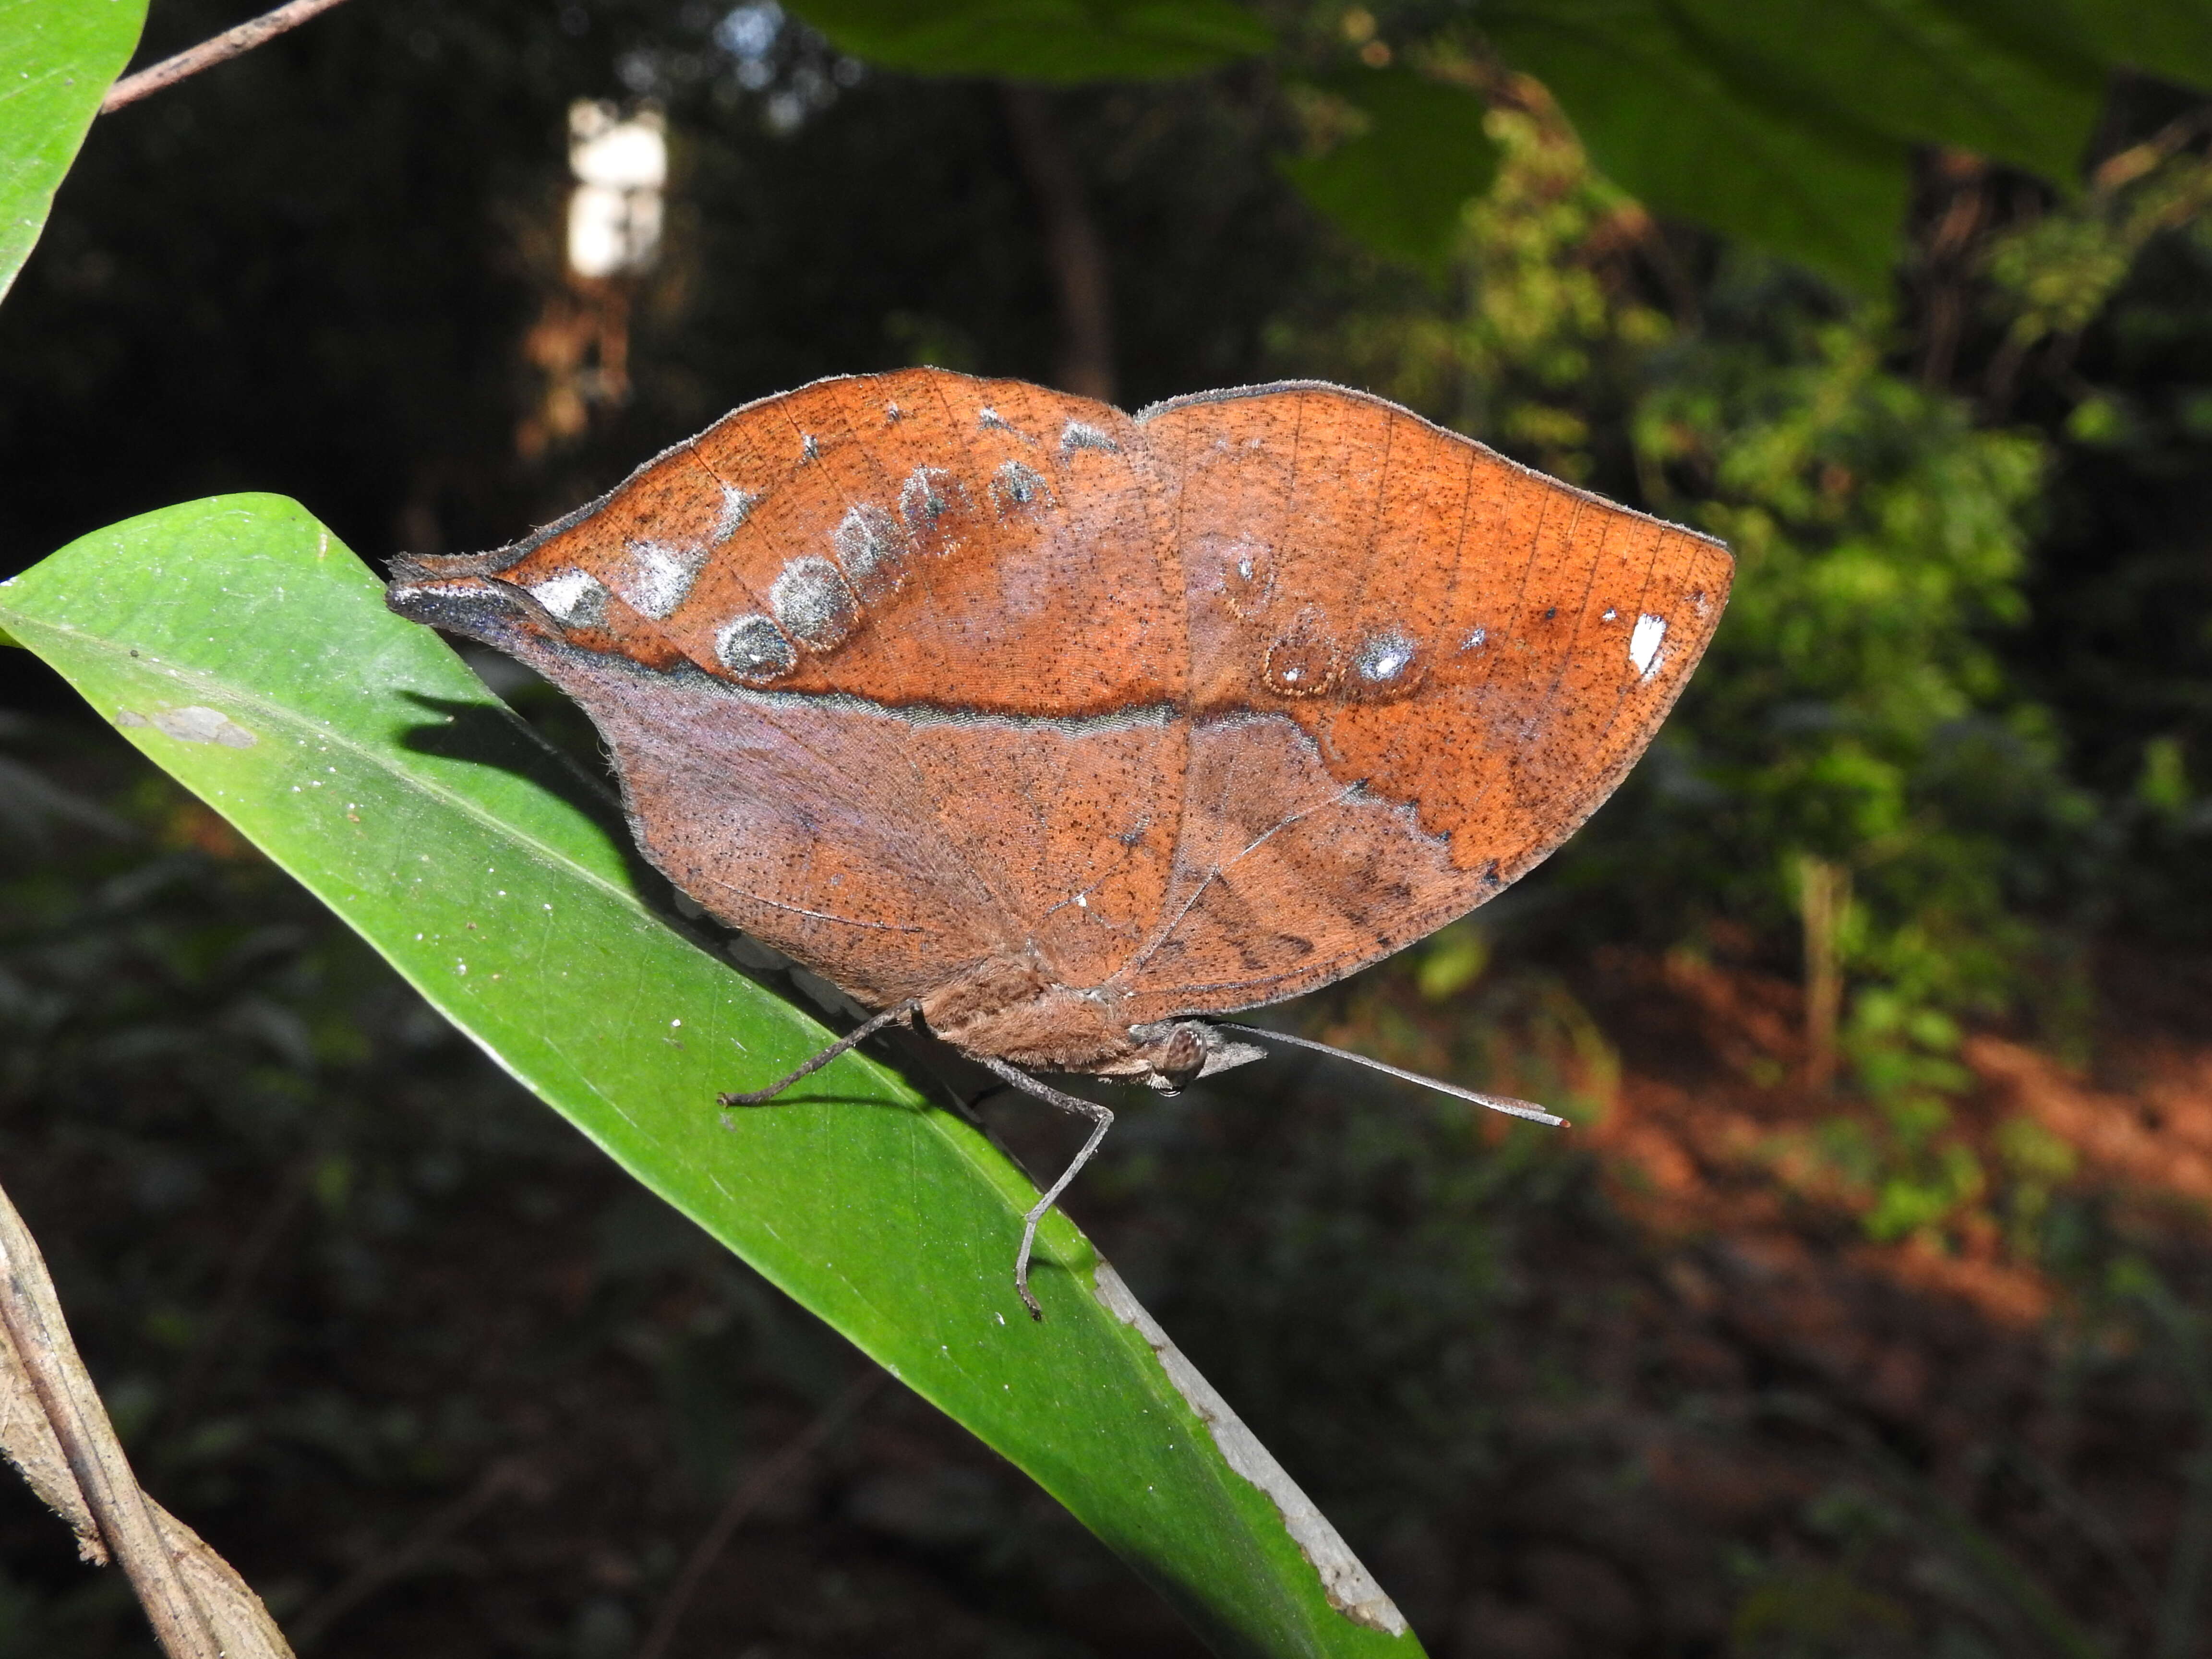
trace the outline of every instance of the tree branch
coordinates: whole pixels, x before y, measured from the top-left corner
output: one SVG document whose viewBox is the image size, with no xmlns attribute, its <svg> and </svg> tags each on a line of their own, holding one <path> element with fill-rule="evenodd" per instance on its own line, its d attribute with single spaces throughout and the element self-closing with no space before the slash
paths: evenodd
<svg viewBox="0 0 2212 1659">
<path fill-rule="evenodd" d="M 1044 91 L 1034 86 L 1002 82 L 1003 100 L 1018 161 L 1034 193 L 1043 222 L 1047 253 L 1055 285 L 1061 338 L 1056 378 L 1060 389 L 1111 403 L 1115 392 L 1109 273 L 1103 246 L 1087 202 L 1081 177 Z"/>
<path fill-rule="evenodd" d="M 177 82 L 236 57 L 341 3 L 341 0 L 292 0 L 287 4 L 115 82 L 100 103 L 100 114 L 111 112 Z"/>
</svg>

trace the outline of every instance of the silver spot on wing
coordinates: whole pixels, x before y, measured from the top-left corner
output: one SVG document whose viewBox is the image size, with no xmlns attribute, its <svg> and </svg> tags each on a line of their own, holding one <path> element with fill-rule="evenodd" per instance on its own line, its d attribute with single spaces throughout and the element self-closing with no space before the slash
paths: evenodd
<svg viewBox="0 0 2212 1659">
<path fill-rule="evenodd" d="M 1066 424 L 1058 446 L 1063 454 L 1080 448 L 1119 453 L 1121 447 L 1115 440 L 1101 428 L 1085 422 L 1070 419 Z"/>
<path fill-rule="evenodd" d="M 678 608 L 688 596 L 708 556 L 706 549 L 674 547 L 662 543 L 641 541 L 629 543 L 611 580 L 615 591 L 633 610 L 654 621 L 664 620 Z"/>
<path fill-rule="evenodd" d="M 768 616 L 754 613 L 738 617 L 718 630 L 714 641 L 715 655 L 724 666 L 740 679 L 754 684 L 765 684 L 788 673 L 796 664 L 798 654 L 791 641 Z"/>
<path fill-rule="evenodd" d="M 895 592 L 903 580 L 905 566 L 913 551 L 913 538 L 889 511 L 872 503 L 854 504 L 833 532 L 831 540 L 836 559 L 858 599 L 866 605 Z"/>
<path fill-rule="evenodd" d="M 859 617 L 859 602 L 840 570 L 829 560 L 814 555 L 790 560 L 771 586 L 769 596 L 771 612 L 785 633 L 802 648 L 819 653 L 832 649 L 850 634 Z"/>
<path fill-rule="evenodd" d="M 564 628 L 596 627 L 604 623 L 609 592 L 595 577 L 582 569 L 570 568 L 559 571 L 526 589 Z"/>
<path fill-rule="evenodd" d="M 1049 504 L 1054 499 L 1048 484 L 1038 471 L 1017 460 L 1008 459 L 994 472 L 990 483 L 990 491 L 995 511 L 1002 518 L 1042 503 Z"/>
</svg>

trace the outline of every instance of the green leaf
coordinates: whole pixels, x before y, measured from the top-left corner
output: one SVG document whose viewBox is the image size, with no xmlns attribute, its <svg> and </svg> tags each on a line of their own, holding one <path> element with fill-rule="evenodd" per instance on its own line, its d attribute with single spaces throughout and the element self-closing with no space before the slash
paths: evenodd
<svg viewBox="0 0 2212 1659">
<path fill-rule="evenodd" d="M 55 192 L 73 161 L 108 88 L 127 63 L 137 45 L 144 19 L 147 0 L 0 0 L 0 297 L 4 297 L 44 228 Z"/>
<path fill-rule="evenodd" d="M 1832 128 L 1860 127 L 1890 137 L 1962 148 L 2034 172 L 2063 186 L 2076 179 L 2104 103 L 2105 64 L 2078 47 L 2008 27 L 2010 7 L 1956 0 L 1787 0 L 1748 8 L 1726 0 L 1676 0 L 1675 17 L 1686 41 L 1747 98 L 1764 95 L 1769 107 L 1809 123 L 1823 114 Z"/>
<path fill-rule="evenodd" d="M 1323 83 L 1324 89 L 1347 100 L 1367 118 L 1366 129 L 1322 155 L 1285 160 L 1282 170 L 1310 200 L 1352 234 L 1382 253 L 1431 270 L 1440 268 L 1451 248 L 1466 202 L 1488 189 L 1498 166 L 1498 149 L 1484 131 L 1485 106 L 1475 94 L 1401 69 L 1351 73 Z"/>
<path fill-rule="evenodd" d="M 1883 290 L 1901 230 L 1907 191 L 1908 145 L 1901 139 L 1839 120 L 1823 110 L 1790 111 L 1740 88 L 1656 0 L 1555 0 L 1554 4 L 1486 15 L 1484 27 L 1510 62 L 1540 79 L 1558 99 L 1601 171 L 1656 211 L 1693 220 L 1821 269 L 1863 293 Z"/>
<path fill-rule="evenodd" d="M 2006 29 L 2046 54 L 2069 53 L 2102 67 L 2124 66 L 2202 89 L 2212 89 L 2212 0 L 1947 0 L 1954 7 L 1973 15 L 1988 27 Z"/>
<path fill-rule="evenodd" d="M 1749 8 L 1727 0 L 1526 0 L 1485 13 L 1484 27 L 1503 53 L 1553 91 L 1601 170 L 1656 210 L 1704 223 L 1821 269 L 1864 293 L 1882 292 L 1900 244 L 1911 145 L 1928 143 L 1966 149 L 2038 173 L 2063 188 L 2075 183 L 2102 110 L 2108 71 L 2121 65 L 2212 87 L 2212 0 L 1783 0 Z"/>
<path fill-rule="evenodd" d="M 825 1042 L 822 1029 L 677 933 L 636 895 L 632 852 L 593 791 L 507 712 L 432 632 L 389 615 L 374 576 L 306 512 L 282 498 L 239 495 L 181 506 L 95 532 L 0 588 L 0 624 L 62 672 L 102 714 L 339 913 L 447 1016 L 638 1178 L 1032 1476 L 1145 1575 L 1224 1653 L 1249 1656 L 1419 1654 L 1389 1603 L 1337 1537 L 1136 1304 L 1073 1225 L 1055 1214 L 1042 1232 L 1034 1285 L 1048 1318 L 1033 1324 L 1014 1296 L 1010 1267 L 1032 1187 L 975 1128 L 924 1103 L 890 1071 L 849 1054 L 766 1109 L 718 1113 L 715 1093 L 769 1081 Z"/>
<path fill-rule="evenodd" d="M 988 76 L 1057 82 L 1180 76 L 1265 52 L 1274 43 L 1267 24 L 1231 0 L 940 0 L 919 6 L 911 0 L 797 0 L 792 9 L 844 52 L 884 67 L 930 74 Z"/>
</svg>

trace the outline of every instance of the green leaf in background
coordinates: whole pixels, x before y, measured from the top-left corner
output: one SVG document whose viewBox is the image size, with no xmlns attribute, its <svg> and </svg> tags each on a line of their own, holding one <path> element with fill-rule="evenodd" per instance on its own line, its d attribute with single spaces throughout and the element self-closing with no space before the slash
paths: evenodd
<svg viewBox="0 0 2212 1659">
<path fill-rule="evenodd" d="M 44 227 L 56 191 L 70 166 L 108 88 L 127 63 L 137 45 L 144 19 L 147 0 L 0 0 L 0 297 L 4 297 Z"/>
<path fill-rule="evenodd" d="M 1467 201 L 1487 190 L 1498 167 L 1498 150 L 1483 129 L 1486 106 L 1474 93 L 1401 69 L 1351 71 L 1321 83 L 1322 89 L 1350 102 L 1366 118 L 1366 129 L 1319 155 L 1285 159 L 1282 170 L 1310 200 L 1350 233 L 1382 253 L 1434 271 L 1449 252 Z"/>
<path fill-rule="evenodd" d="M 2063 189 L 2073 185 L 2102 108 L 2108 72 L 2122 65 L 2201 86 L 2212 86 L 2212 4 L 2206 0 L 1782 0 L 1754 7 L 1719 0 L 1526 0 L 1484 10 L 1481 25 L 1508 61 L 1542 80 L 1558 99 L 1601 170 L 1655 210 L 1698 222 L 1820 268 L 1864 293 L 1883 292 L 1901 243 L 1912 144 L 1931 143 L 1966 149 L 2037 173 Z"/>
<path fill-rule="evenodd" d="M 887 68 L 930 74 L 975 75 L 1059 82 L 1179 76 L 1264 52 L 1274 44 L 1271 31 L 1257 17 L 1230 0 L 939 0 L 920 5 L 910 0 L 796 0 L 791 9 L 848 53 Z"/>
<path fill-rule="evenodd" d="M 2212 0 L 1947 0 L 1951 8 L 1972 17 L 1991 34 L 2016 39 L 2043 53 L 2069 52 L 2089 59 L 2101 68 L 2126 67 L 2199 89 L 2212 89 Z"/>
<path fill-rule="evenodd" d="M 1908 146 L 1901 140 L 1802 117 L 1744 96 L 1657 0 L 1559 0 L 1555 3 L 1486 15 L 1484 27 L 1512 64 L 1537 76 L 1558 99 L 1600 170 L 1654 210 L 1698 222 L 1819 267 L 1865 293 L 1881 289 L 1894 257 L 1906 201 Z"/>
<path fill-rule="evenodd" d="M 387 613 L 375 578 L 306 512 L 283 498 L 240 495 L 181 506 L 95 532 L 0 587 L 0 623 L 68 678 L 94 707 L 360 931 L 435 1006 L 640 1180 L 1036 1479 L 1169 1597 L 1221 1653 L 1247 1656 L 1419 1655 L 1397 1613 L 1343 1543 L 1065 1218 L 1048 1218 L 1033 1285 L 1048 1318 L 1029 1320 L 1010 1282 L 1021 1216 L 1035 1189 L 983 1136 L 864 1057 L 849 1054 L 763 1110 L 718 1113 L 715 1093 L 773 1079 L 824 1042 L 822 1029 L 675 932 L 636 896 L 628 842 L 595 791 L 507 713 L 433 633 Z"/>
<path fill-rule="evenodd" d="M 1857 127 L 1894 139 L 1950 145 L 2034 172 L 2064 188 L 2075 183 L 2103 107 L 2106 67 L 2075 46 L 2005 29 L 2001 17 L 1974 18 L 1975 6 L 1931 0 L 1788 0 L 1750 7 L 1723 0 L 1679 0 L 1672 13 L 1686 39 L 1745 98 L 1764 95 L 1770 107 L 1810 125 L 1822 114 L 1836 128 Z"/>
</svg>

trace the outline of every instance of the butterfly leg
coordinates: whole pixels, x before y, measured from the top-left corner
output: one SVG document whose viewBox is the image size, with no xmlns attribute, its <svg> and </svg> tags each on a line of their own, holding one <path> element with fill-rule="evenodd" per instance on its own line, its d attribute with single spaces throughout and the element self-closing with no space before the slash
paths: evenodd
<svg viewBox="0 0 2212 1659">
<path fill-rule="evenodd" d="M 1014 1273 L 1016 1290 L 1035 1321 L 1042 1321 L 1044 1314 L 1028 1287 L 1028 1270 L 1039 1223 L 1093 1155 L 1114 1121 L 1114 1112 L 1103 1105 L 1048 1086 L 1010 1063 L 979 1054 L 973 1057 L 1011 1085 L 1072 1115 L 1090 1119 L 1093 1126 L 1091 1135 L 1066 1169 L 1024 1217 L 1024 1226 Z"/>
<path fill-rule="evenodd" d="M 723 1093 L 718 1102 L 724 1108 L 763 1104 L 799 1080 L 817 1071 L 881 1030 L 892 1024 L 912 1020 L 921 1009 L 920 1001 L 911 1000 L 878 1012 L 841 1039 L 815 1054 L 782 1079 L 763 1089 L 751 1091 Z"/>
</svg>

